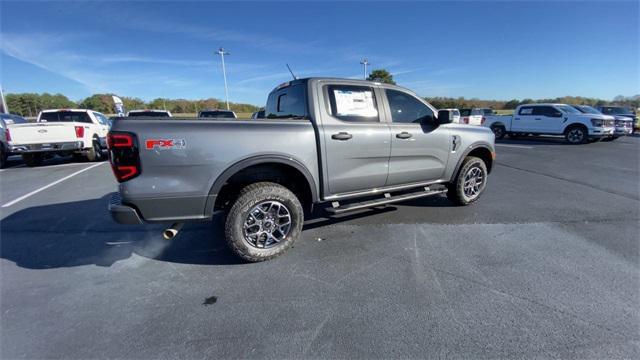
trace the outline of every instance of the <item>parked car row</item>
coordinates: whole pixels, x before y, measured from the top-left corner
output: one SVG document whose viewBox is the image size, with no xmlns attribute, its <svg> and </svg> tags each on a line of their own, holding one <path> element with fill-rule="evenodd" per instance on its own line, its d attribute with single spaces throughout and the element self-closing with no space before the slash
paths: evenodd
<svg viewBox="0 0 640 360">
<path fill-rule="evenodd" d="M 513 115 L 495 115 L 493 109 L 483 108 L 446 109 L 454 114 L 454 121 L 465 124 L 490 127 L 498 140 L 507 135 L 514 137 L 525 135 L 563 135 L 569 143 L 582 143 L 592 139 L 602 139 L 614 140 L 621 136 L 633 134 L 637 118 L 635 114 L 628 108 L 619 106 L 605 106 L 596 108 L 585 105 L 551 104 L 525 104 L 516 108 Z"/>
<path fill-rule="evenodd" d="M 633 130 L 632 121 L 621 120 L 617 123 L 613 116 L 605 115 L 593 108 L 551 103 L 549 104 L 527 104 L 518 106 L 512 115 L 487 116 L 484 126 L 488 127 L 494 132 L 496 139 L 500 139 L 507 135 L 514 137 L 531 134 L 536 135 L 563 135 L 567 142 L 574 144 L 584 143 L 591 139 L 614 139 L 622 135 L 631 134 Z"/>
</svg>

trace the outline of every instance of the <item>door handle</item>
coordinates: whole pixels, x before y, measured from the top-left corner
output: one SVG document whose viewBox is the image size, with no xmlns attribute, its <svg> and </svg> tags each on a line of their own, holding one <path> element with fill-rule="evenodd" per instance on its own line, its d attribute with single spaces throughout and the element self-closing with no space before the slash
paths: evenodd
<svg viewBox="0 0 640 360">
<path fill-rule="evenodd" d="M 514 120 L 520 120 L 520 118 L 514 118 Z"/>
<path fill-rule="evenodd" d="M 335 140 L 339 140 L 344 141 L 351 139 L 353 136 L 350 134 L 346 132 L 340 132 L 336 134 L 334 134 L 330 137 Z"/>
<path fill-rule="evenodd" d="M 541 118 L 536 118 L 533 120 L 541 120 Z"/>
<path fill-rule="evenodd" d="M 396 138 L 401 139 L 408 139 L 412 137 L 412 134 L 411 134 L 407 132 L 402 132 L 397 134 L 396 133 Z"/>
</svg>

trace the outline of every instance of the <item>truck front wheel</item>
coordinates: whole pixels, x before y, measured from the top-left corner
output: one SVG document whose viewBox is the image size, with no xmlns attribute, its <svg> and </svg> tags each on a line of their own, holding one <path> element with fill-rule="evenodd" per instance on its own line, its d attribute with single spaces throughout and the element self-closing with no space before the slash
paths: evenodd
<svg viewBox="0 0 640 360">
<path fill-rule="evenodd" d="M 482 159 L 472 156 L 468 156 L 464 161 L 454 181 L 447 185 L 448 190 L 447 197 L 450 201 L 457 205 L 468 205 L 476 201 L 481 195 L 486 187 L 487 179 L 487 170 L 486 165 Z"/>
<path fill-rule="evenodd" d="M 585 126 L 578 125 L 576 126 L 572 126 L 568 128 L 565 132 L 565 140 L 571 144 L 582 144 L 588 142 L 588 132 Z"/>
<path fill-rule="evenodd" d="M 297 197 L 288 189 L 276 183 L 260 182 L 246 186 L 241 190 L 239 195 L 228 212 L 225 225 L 225 238 L 230 249 L 239 257 L 250 262 L 258 262 L 272 259 L 280 255 L 293 245 L 300 235 L 304 220 L 303 209 Z"/>
</svg>

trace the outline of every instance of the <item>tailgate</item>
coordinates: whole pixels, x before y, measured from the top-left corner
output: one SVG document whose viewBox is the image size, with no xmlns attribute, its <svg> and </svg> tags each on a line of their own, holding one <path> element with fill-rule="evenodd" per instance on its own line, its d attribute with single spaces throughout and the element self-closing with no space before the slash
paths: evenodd
<svg viewBox="0 0 640 360">
<path fill-rule="evenodd" d="M 16 124 L 8 126 L 11 136 L 11 144 L 14 145 L 41 144 L 46 143 L 53 143 L 77 141 L 74 125 L 74 123 L 30 123 L 26 124 Z"/>
</svg>

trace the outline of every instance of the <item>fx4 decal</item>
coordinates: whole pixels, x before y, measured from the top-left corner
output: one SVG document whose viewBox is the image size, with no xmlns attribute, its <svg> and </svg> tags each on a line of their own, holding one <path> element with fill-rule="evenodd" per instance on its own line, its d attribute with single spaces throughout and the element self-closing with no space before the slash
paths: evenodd
<svg viewBox="0 0 640 360">
<path fill-rule="evenodd" d="M 146 139 L 145 144 L 146 149 L 149 150 L 160 149 L 158 150 L 175 149 L 184 149 L 186 146 L 186 141 L 183 139 Z"/>
</svg>

